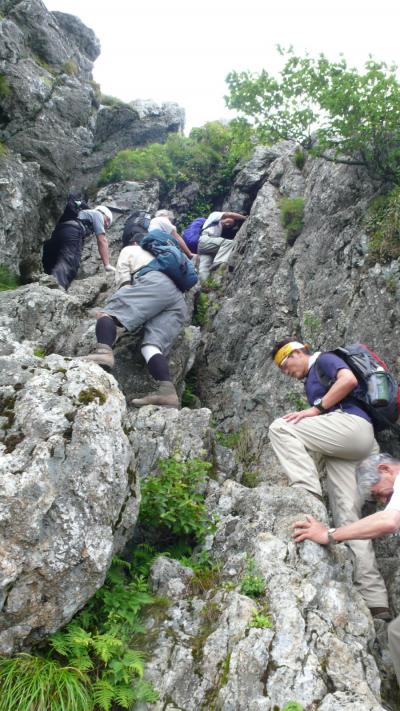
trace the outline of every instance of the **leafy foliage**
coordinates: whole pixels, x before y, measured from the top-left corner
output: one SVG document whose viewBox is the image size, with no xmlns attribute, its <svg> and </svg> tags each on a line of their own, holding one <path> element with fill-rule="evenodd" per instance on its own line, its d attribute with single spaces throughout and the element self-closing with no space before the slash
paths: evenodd
<svg viewBox="0 0 400 711">
<path fill-rule="evenodd" d="M 249 626 L 251 628 L 258 628 L 265 629 L 273 627 L 272 621 L 268 615 L 262 612 L 255 610 L 253 613 Z"/>
<path fill-rule="evenodd" d="M 193 129 L 188 137 L 176 134 L 170 135 L 164 144 L 150 144 L 142 148 L 126 149 L 118 153 L 103 169 L 99 181 L 101 185 L 124 180 L 132 180 L 143 181 L 155 179 L 160 180 L 161 194 L 165 195 L 172 190 L 179 190 L 192 181 L 200 185 L 199 195 L 187 216 L 188 222 L 202 214 L 206 215 L 211 211 L 215 200 L 219 200 L 230 184 L 234 168 L 239 159 L 249 155 L 252 148 L 252 128 L 242 121 L 237 121 L 225 126 L 219 122 L 210 122 L 199 128 Z"/>
<path fill-rule="evenodd" d="M 400 255 L 400 188 L 396 188 L 391 192 L 385 195 L 382 195 L 375 199 L 370 206 L 366 220 L 366 230 L 369 237 L 369 261 L 372 263 L 378 262 L 382 264 L 398 258 Z"/>
<path fill-rule="evenodd" d="M 285 62 L 278 79 L 264 70 L 259 74 L 232 71 L 227 78 L 229 94 L 225 99 L 229 108 L 237 109 L 256 127 L 259 138 L 268 144 L 283 139 L 294 139 L 309 149 L 312 144 L 312 132 L 316 132 L 317 142 L 313 152 L 337 159 L 351 156 L 352 162 L 365 165 L 376 175 L 387 180 L 400 181 L 400 86 L 396 74 L 397 67 L 370 59 L 365 64 L 363 73 L 348 66 L 344 58 L 332 63 L 321 53 L 316 59 L 296 56 L 293 49 L 285 50 L 277 47 Z"/>
<path fill-rule="evenodd" d="M 288 244 L 293 245 L 297 237 L 301 232 L 303 227 L 304 209 L 305 199 L 300 197 L 296 198 L 287 198 L 282 199 L 280 203 L 280 213 L 281 223 L 286 232 L 286 237 Z"/>
<path fill-rule="evenodd" d="M 182 407 L 188 407 L 192 409 L 198 407 L 200 402 L 197 393 L 198 386 L 197 377 L 197 373 L 196 369 L 192 368 L 187 374 L 185 378 L 185 388 L 182 397 Z"/>
<path fill-rule="evenodd" d="M 285 704 L 285 705 L 282 710 L 283 711 L 304 711 L 304 709 L 303 705 L 298 702 L 294 701 L 290 701 Z"/>
<path fill-rule="evenodd" d="M 254 561 L 252 558 L 248 558 L 247 564 L 246 575 L 242 578 L 240 588 L 241 593 L 250 597 L 256 598 L 264 595 L 266 586 L 265 581 L 262 575 L 261 576 Z"/>
<path fill-rule="evenodd" d="M 56 661 L 28 654 L 21 654 L 15 658 L 0 658 L 0 711 L 25 711 L 37 709 L 46 709 L 46 711 L 74 711 L 78 708 L 82 711 L 91 711 L 93 707 L 87 676 L 79 670 L 70 666 L 62 666 Z"/>
<path fill-rule="evenodd" d="M 300 172 L 303 168 L 305 163 L 306 158 L 306 154 L 304 150 L 302 148 L 298 147 L 297 147 L 294 154 L 293 158 L 293 162 Z"/>
<path fill-rule="evenodd" d="M 48 711 L 108 711 L 112 708 L 128 709 L 136 702 L 153 702 L 157 700 L 157 692 L 143 679 L 144 665 L 143 653 L 129 647 L 132 636 L 143 631 L 140 622 L 140 613 L 143 607 L 154 602 L 154 598 L 148 593 L 146 580 L 135 572 L 138 564 L 116 559 L 110 569 L 105 584 L 76 618 L 62 630 L 50 637 L 46 648 L 36 655 L 20 655 L 11 659 L 0 659 L 0 711 L 32 711 L 42 709 Z M 151 556 L 147 555 L 147 565 Z"/>
<path fill-rule="evenodd" d="M 8 81 L 7 77 L 3 74 L 0 74 L 0 97 L 5 98 L 11 95 L 11 88 Z"/>
<path fill-rule="evenodd" d="M 4 265 L 0 265 L 0 291 L 11 290 L 17 288 L 20 284 L 18 276 L 13 273 Z"/>
<path fill-rule="evenodd" d="M 193 324 L 201 327 L 205 327 L 208 323 L 209 319 L 209 315 L 210 300 L 207 294 L 202 291 L 198 294 L 198 298 L 196 299 L 193 320 Z"/>
<path fill-rule="evenodd" d="M 321 319 L 316 315 L 312 311 L 306 310 L 303 315 L 303 326 L 302 330 L 305 340 L 310 341 L 312 344 L 317 345 L 319 344 L 322 327 Z"/>
<path fill-rule="evenodd" d="M 159 461 L 159 474 L 146 478 L 142 485 L 142 499 L 139 520 L 146 527 L 158 528 L 162 526 L 165 531 L 167 541 L 179 537 L 183 540 L 201 542 L 207 534 L 213 530 L 213 523 L 206 509 L 201 489 L 205 482 L 207 473 L 211 467 L 210 463 L 197 459 L 182 462 L 174 458 Z"/>
<path fill-rule="evenodd" d="M 100 93 L 99 99 L 101 104 L 111 107 L 129 107 L 129 104 L 118 98 L 111 95 L 107 95 L 103 94 Z"/>
</svg>

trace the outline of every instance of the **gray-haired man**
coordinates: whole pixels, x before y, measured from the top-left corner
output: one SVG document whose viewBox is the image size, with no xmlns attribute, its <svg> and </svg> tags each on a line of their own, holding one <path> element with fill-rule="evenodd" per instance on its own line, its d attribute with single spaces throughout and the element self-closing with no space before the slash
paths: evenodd
<svg viewBox="0 0 400 711">
<path fill-rule="evenodd" d="M 384 510 L 344 526 L 331 529 L 319 522 L 311 516 L 306 516 L 306 520 L 294 522 L 294 539 L 297 543 L 307 539 L 323 545 L 332 544 L 356 539 L 360 540 L 373 539 L 398 531 L 400 527 L 400 461 L 384 453 L 372 455 L 358 465 L 356 472 L 359 494 L 364 499 L 371 494 L 378 500 L 387 504 Z M 388 636 L 389 646 L 398 682 L 400 687 L 400 614 L 388 625 Z"/>
</svg>

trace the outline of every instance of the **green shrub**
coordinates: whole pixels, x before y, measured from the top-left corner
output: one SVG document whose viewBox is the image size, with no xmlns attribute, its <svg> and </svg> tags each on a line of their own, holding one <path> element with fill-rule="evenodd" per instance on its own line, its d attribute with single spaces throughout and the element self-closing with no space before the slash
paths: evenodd
<svg viewBox="0 0 400 711">
<path fill-rule="evenodd" d="M 390 294 L 395 295 L 396 295 L 399 282 L 399 278 L 394 275 L 395 274 L 391 274 L 384 277 L 384 278 L 386 289 Z"/>
<path fill-rule="evenodd" d="M 7 77 L 3 74 L 0 74 L 0 98 L 5 98 L 11 95 L 11 88 L 8 81 Z"/>
<path fill-rule="evenodd" d="M 20 285 L 20 281 L 18 276 L 12 272 L 4 265 L 0 265 L 0 291 L 11 290 L 16 289 Z"/>
<path fill-rule="evenodd" d="M 200 491 L 206 480 L 207 474 L 211 467 L 210 463 L 197 459 L 181 462 L 174 458 L 159 461 L 159 473 L 145 479 L 141 487 L 142 497 L 139 520 L 142 525 L 155 529 L 164 528 L 166 542 L 171 541 L 177 538 L 198 543 L 204 540 L 205 535 L 213 530 L 214 526 L 205 506 L 203 495 Z"/>
<path fill-rule="evenodd" d="M 4 142 L 0 141 L 0 158 L 6 155 L 8 151 L 6 144 Z"/>
<path fill-rule="evenodd" d="M 185 377 L 185 388 L 182 397 L 182 407 L 188 407 L 194 409 L 199 406 L 199 398 L 197 394 L 197 374 L 195 369 L 191 369 Z"/>
<path fill-rule="evenodd" d="M 147 181 L 157 179 L 160 183 L 161 195 L 165 196 L 171 190 L 180 190 L 187 184 L 195 181 L 200 187 L 195 201 L 186 215 L 187 223 L 202 214 L 207 215 L 212 209 L 214 202 L 220 199 L 231 183 L 234 168 L 238 160 L 252 151 L 251 127 L 244 128 L 240 122 L 232 122 L 228 127 L 218 122 L 210 122 L 199 128 L 194 128 L 188 137 L 172 133 L 164 144 L 150 144 L 141 148 L 126 149 L 118 153 L 104 168 L 100 176 L 100 185 L 123 180 Z"/>
<path fill-rule="evenodd" d="M 252 558 L 249 558 L 247 562 L 246 575 L 241 579 L 240 592 L 245 595 L 255 598 L 260 597 L 265 593 L 266 584 L 264 579 L 257 568 L 255 562 Z"/>
<path fill-rule="evenodd" d="M 283 711 L 304 711 L 304 706 L 298 702 L 294 701 L 290 701 L 285 704 L 285 705 L 282 710 Z"/>
<path fill-rule="evenodd" d="M 307 400 L 296 392 L 294 391 L 290 391 L 287 396 L 288 401 L 291 407 L 292 408 L 297 411 L 301 411 L 309 407 Z"/>
<path fill-rule="evenodd" d="M 31 709 L 42 709 L 48 711 L 76 711 L 79 707 L 81 711 L 91 711 L 93 707 L 93 701 L 89 686 L 88 676 L 80 670 L 69 665 L 64 666 L 54 660 L 28 654 L 22 654 L 16 657 L 7 659 L 0 657 L 0 711 L 27 711 Z"/>
<path fill-rule="evenodd" d="M 34 356 L 38 357 L 39 358 L 44 358 L 46 354 L 46 353 L 45 349 L 41 348 L 35 348 L 33 352 Z"/>
<path fill-rule="evenodd" d="M 111 107 L 121 107 L 125 106 L 129 107 L 129 104 L 118 98 L 111 95 L 100 94 L 99 99 L 101 104 Z"/>
<path fill-rule="evenodd" d="M 302 148 L 298 147 L 297 147 L 294 154 L 293 160 L 294 164 L 300 171 L 303 169 L 305 162 L 306 158 L 306 154 L 304 150 Z"/>
<path fill-rule="evenodd" d="M 289 245 L 293 245 L 296 239 L 303 229 L 304 223 L 304 208 L 305 202 L 304 198 L 299 197 L 297 198 L 282 198 L 280 205 L 280 218 L 282 226 L 285 228 L 287 241 Z"/>
<path fill-rule="evenodd" d="M 251 628 L 269 629 L 273 627 L 272 621 L 268 615 L 262 612 L 255 610 L 250 621 L 249 626 Z"/>
<path fill-rule="evenodd" d="M 209 319 L 208 313 L 209 315 L 210 300 L 206 293 L 200 292 L 197 299 L 196 298 L 193 320 L 193 324 L 201 327 L 205 327 L 208 323 Z"/>
<path fill-rule="evenodd" d="M 365 222 L 366 231 L 369 237 L 368 254 L 368 260 L 372 265 L 376 262 L 383 264 L 398 258 L 400 255 L 400 188 L 397 188 L 390 193 L 377 197 L 370 205 Z"/>
<path fill-rule="evenodd" d="M 215 431 L 214 435 L 217 442 L 222 446 L 232 449 L 236 447 L 238 443 L 240 436 L 240 431 L 236 432 L 225 433 L 221 431 Z"/>
<path fill-rule="evenodd" d="M 79 72 L 79 68 L 78 65 L 75 60 L 71 59 L 70 59 L 63 63 L 61 67 L 61 72 L 62 72 L 70 76 L 77 76 Z"/>
<path fill-rule="evenodd" d="M 240 483 L 248 488 L 254 488 L 258 486 L 259 480 L 259 472 L 252 470 L 244 470 Z"/>
<path fill-rule="evenodd" d="M 130 708 L 136 702 L 153 703 L 159 698 L 154 689 L 142 679 L 144 670 L 143 654 L 131 647 L 132 636 L 144 631 L 140 621 L 141 610 L 146 606 L 154 603 L 154 598 L 149 594 L 146 581 L 137 571 L 136 561 L 132 563 L 116 559 L 110 569 L 103 587 L 99 590 L 80 614 L 62 630 L 51 636 L 46 645 L 35 655 L 22 655 L 9 659 L 0 659 L 0 711 L 78 711 L 107 711 Z"/>
<path fill-rule="evenodd" d="M 311 311 L 305 310 L 303 317 L 303 331 L 305 339 L 311 341 L 312 344 L 316 345 L 319 340 L 322 327 L 321 319 Z"/>
<path fill-rule="evenodd" d="M 254 462 L 255 457 L 253 451 L 253 439 L 250 428 L 245 424 L 244 424 L 239 431 L 227 433 L 216 431 L 214 436 L 217 442 L 223 446 L 228 447 L 234 450 L 236 460 L 248 469 Z"/>
<path fill-rule="evenodd" d="M 85 405 L 97 400 L 100 405 L 102 405 L 106 402 L 107 398 L 105 394 L 95 387 L 91 387 L 86 389 L 81 390 L 78 397 L 79 402 Z"/>
</svg>

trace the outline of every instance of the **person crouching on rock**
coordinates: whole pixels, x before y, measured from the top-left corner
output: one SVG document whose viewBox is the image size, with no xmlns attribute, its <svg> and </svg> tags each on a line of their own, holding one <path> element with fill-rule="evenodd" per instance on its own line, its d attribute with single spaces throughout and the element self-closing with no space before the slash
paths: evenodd
<svg viewBox="0 0 400 711">
<path fill-rule="evenodd" d="M 111 211 L 105 206 L 101 205 L 93 209 L 85 209 L 79 211 L 76 218 L 58 222 L 49 240 L 45 243 L 43 253 L 43 266 L 46 273 L 52 275 L 66 291 L 77 274 L 80 266 L 83 244 L 85 237 L 95 234 L 99 253 L 106 271 L 115 271 L 114 267 L 110 265 L 108 247 L 105 231 L 111 226 L 113 217 Z"/>
<path fill-rule="evenodd" d="M 358 520 L 361 515 L 361 502 L 358 495 L 355 471 L 358 463 L 368 456 L 379 452 L 370 417 L 351 396 L 357 395 L 358 381 L 344 360 L 330 352 L 310 354 L 309 346 L 293 338 L 286 338 L 275 345 L 271 354 L 275 364 L 285 376 L 304 381 L 305 393 L 310 406 L 298 412 L 290 412 L 272 422 L 269 429 L 269 437 L 274 451 L 289 480 L 289 486 L 304 488 L 321 500 L 322 491 L 319 480 L 321 465 L 326 467 L 329 501 L 335 526 L 343 526 Z M 366 540 L 350 540 L 348 544 L 354 559 L 354 582 L 375 618 L 388 619 L 390 615 L 387 593 L 383 579 L 379 571 L 371 542 Z M 325 377 L 329 385 L 322 385 L 321 376 Z"/>
<path fill-rule="evenodd" d="M 94 351 L 83 359 L 111 368 L 114 364 L 113 346 L 116 340 L 117 326 L 121 326 L 128 331 L 134 331 L 144 325 L 144 337 L 142 342 L 141 351 L 151 375 L 157 382 L 157 391 L 142 398 L 132 399 L 131 404 L 137 407 L 152 405 L 179 408 L 179 399 L 169 371 L 167 356 L 183 325 L 188 319 L 188 312 L 183 294 L 166 274 L 159 271 L 149 271 L 142 276 L 137 273 L 154 259 L 154 256 L 134 242 L 122 249 L 117 262 L 116 275 L 117 290 L 107 302 L 105 308 L 99 313 L 96 328 L 96 336 L 98 344 Z"/>
</svg>

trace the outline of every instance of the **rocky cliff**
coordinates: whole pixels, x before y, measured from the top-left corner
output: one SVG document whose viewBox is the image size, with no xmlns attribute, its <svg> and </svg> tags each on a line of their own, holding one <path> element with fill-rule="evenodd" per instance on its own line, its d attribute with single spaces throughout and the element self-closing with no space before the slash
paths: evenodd
<svg viewBox="0 0 400 711">
<path fill-rule="evenodd" d="M 153 591 L 170 599 L 165 613 L 147 616 L 147 676 L 159 691 L 160 700 L 147 708 L 174 710 L 273 711 L 296 699 L 308 711 L 382 711 L 381 694 L 393 699 L 395 684 L 385 641 L 385 623 L 373 624 L 367 607 L 351 585 L 351 563 L 342 545 L 333 552 L 308 542 L 296 547 L 291 540 L 291 523 L 306 512 L 328 521 L 329 511 L 307 492 L 291 491 L 271 452 L 266 431 L 273 418 L 293 408 L 302 394 L 301 386 L 283 379 L 268 356 L 274 340 L 293 332 L 323 349 L 359 339 L 372 344 L 398 375 L 399 260 L 383 266 L 371 261 L 363 220 L 370 201 L 380 188 L 362 169 L 308 157 L 301 169 L 295 166 L 295 145 L 287 142 L 271 148 L 257 147 L 252 159 L 238 171 L 225 207 L 250 213 L 238 236 L 230 270 L 216 275 L 208 287 L 209 310 L 204 328 L 188 324 L 170 356 L 174 378 L 181 392 L 189 370 L 198 398 L 198 408 L 169 411 L 154 407 L 131 411 L 129 398 L 152 387 L 139 351 L 140 334 L 125 335 L 117 342 L 115 375 L 78 360 L 94 343 L 94 313 L 112 291 L 112 278 L 101 269 L 93 240 L 86 243 L 80 274 L 66 294 L 50 278 L 37 272 L 34 282 L 0 294 L 0 653 L 8 655 L 27 648 L 67 622 L 103 583 L 112 556 L 132 538 L 139 505 L 141 480 L 155 473 L 158 459 L 176 455 L 183 461 L 199 457 L 214 463 L 205 492 L 209 512 L 217 516 L 216 529 L 205 545 L 218 571 L 205 589 L 193 584 L 193 572 L 172 559 L 159 558 L 151 569 Z M 1 138 L 8 148 L 0 160 L 0 185 L 4 193 L 0 238 L 5 264 L 27 272 L 39 269 L 41 244 L 53 224 L 63 191 L 85 176 L 75 172 L 75 164 L 83 165 L 88 182 L 114 150 L 149 140 L 163 140 L 169 130 L 179 130 L 182 117 L 178 110 L 139 105 L 100 109 L 91 80 L 91 64 L 98 52 L 98 41 L 75 17 L 47 12 L 40 0 L 1 1 L 0 76 Z M 119 251 L 121 231 L 127 211 L 144 205 L 157 210 L 159 191 L 157 181 L 145 184 L 126 182 L 105 187 L 94 198 L 119 209 L 108 237 L 113 262 Z M 377 544 L 379 563 L 386 578 L 394 612 L 400 612 L 398 535 Z M 304 225 L 290 245 L 281 224 L 281 200 L 286 197 L 304 199 Z M 251 561 L 265 584 L 263 607 L 240 588 Z M 216 429 L 235 436 L 235 446 L 221 446 Z M 382 445 L 398 454 L 398 442 L 384 435 Z M 199 293 L 187 295 L 191 311 Z M 269 624 L 256 623 L 260 614 Z"/>
<path fill-rule="evenodd" d="M 100 53 L 100 44 L 93 32 L 76 17 L 60 12 L 49 13 L 41 0 L 0 0 L 0 163 L 1 219 L 0 236 L 1 262 L 28 281 L 40 268 L 39 254 L 44 240 L 49 236 L 59 215 L 67 193 L 72 189 L 95 185 L 105 162 L 122 148 L 140 145 L 153 141 L 163 142 L 171 131 L 181 130 L 184 122 L 184 112 L 174 103 L 158 106 L 153 103 L 137 101 L 125 106 L 102 106 L 100 89 L 92 79 L 93 62 Z"/>
</svg>

